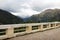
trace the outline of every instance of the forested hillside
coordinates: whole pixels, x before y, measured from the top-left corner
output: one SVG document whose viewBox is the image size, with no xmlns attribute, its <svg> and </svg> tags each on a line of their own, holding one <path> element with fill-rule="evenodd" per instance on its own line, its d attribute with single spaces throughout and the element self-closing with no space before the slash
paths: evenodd
<svg viewBox="0 0 60 40">
<path fill-rule="evenodd" d="M 10 12 L 0 9 L 0 24 L 14 24 L 23 23 L 23 22 L 22 18 L 20 18 L 11 14 Z"/>
<path fill-rule="evenodd" d="M 54 21 L 52 22 L 56 21 L 60 21 L 60 9 L 48 9 L 38 14 L 32 16 L 26 20 L 27 23 L 32 22 L 33 23 L 46 22 L 50 22 Z"/>
</svg>

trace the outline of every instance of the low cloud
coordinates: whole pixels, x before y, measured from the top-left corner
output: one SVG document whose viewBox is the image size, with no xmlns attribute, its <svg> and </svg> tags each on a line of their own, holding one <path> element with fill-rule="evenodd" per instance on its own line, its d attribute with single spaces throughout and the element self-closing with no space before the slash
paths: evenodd
<svg viewBox="0 0 60 40">
<path fill-rule="evenodd" d="M 0 9 L 6 10 L 12 13 L 12 14 L 20 16 L 24 18 L 30 16 L 34 14 L 37 14 L 43 10 L 47 8 L 60 8 L 60 0 L 0 0 Z"/>
</svg>

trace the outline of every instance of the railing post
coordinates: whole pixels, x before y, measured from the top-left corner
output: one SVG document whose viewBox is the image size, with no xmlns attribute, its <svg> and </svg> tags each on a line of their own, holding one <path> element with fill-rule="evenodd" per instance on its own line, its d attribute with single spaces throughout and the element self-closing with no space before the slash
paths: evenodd
<svg viewBox="0 0 60 40">
<path fill-rule="evenodd" d="M 41 25 L 39 25 L 38 28 L 38 30 L 41 30 Z"/>
<path fill-rule="evenodd" d="M 55 29 L 57 27 L 55 22 Z"/>
<path fill-rule="evenodd" d="M 26 28 L 26 32 L 30 33 L 28 32 L 32 31 L 32 26 L 27 26 Z"/>
<path fill-rule="evenodd" d="M 50 22 L 48 25 L 48 28 L 52 27 L 51 26 Z"/>
<path fill-rule="evenodd" d="M 50 27 L 50 25 L 48 23 L 47 26 L 48 30 Z"/>
<path fill-rule="evenodd" d="M 53 25 L 54 29 L 56 26 L 55 22 Z"/>
<path fill-rule="evenodd" d="M 8 38 L 12 37 L 14 32 L 13 29 L 13 27 L 8 27 L 7 31 L 6 32 L 6 36 L 7 34 Z"/>
<path fill-rule="evenodd" d="M 38 30 L 42 30 L 43 29 L 43 25 L 42 24 L 38 26 Z"/>
<path fill-rule="evenodd" d="M 42 30 L 43 29 L 43 25 L 39 25 L 38 28 L 38 30 Z"/>
<path fill-rule="evenodd" d="M 60 28 L 60 24 L 59 22 L 59 26 Z"/>
</svg>

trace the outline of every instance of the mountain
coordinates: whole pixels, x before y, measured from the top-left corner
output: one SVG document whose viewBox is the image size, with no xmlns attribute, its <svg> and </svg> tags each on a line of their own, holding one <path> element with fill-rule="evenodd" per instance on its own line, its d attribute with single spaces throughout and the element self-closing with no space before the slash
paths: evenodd
<svg viewBox="0 0 60 40">
<path fill-rule="evenodd" d="M 25 21 L 29 23 L 30 22 L 36 23 L 43 22 L 49 22 L 56 21 L 60 21 L 60 9 L 48 9 L 38 14 L 34 15 L 33 15 Z"/>
<path fill-rule="evenodd" d="M 14 24 L 23 23 L 23 19 L 16 16 L 7 11 L 0 9 L 0 24 Z"/>
</svg>

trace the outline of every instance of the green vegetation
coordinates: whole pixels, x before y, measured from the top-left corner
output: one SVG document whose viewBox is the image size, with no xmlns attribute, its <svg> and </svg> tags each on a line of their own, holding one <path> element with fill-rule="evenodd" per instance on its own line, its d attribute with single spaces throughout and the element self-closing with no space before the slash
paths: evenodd
<svg viewBox="0 0 60 40">
<path fill-rule="evenodd" d="M 32 26 L 32 30 L 34 30 L 38 29 L 38 26 Z"/>
<path fill-rule="evenodd" d="M 26 27 L 17 27 L 19 28 L 14 28 L 14 33 L 22 32 L 26 31 Z"/>
<path fill-rule="evenodd" d="M 39 14 L 34 15 L 30 17 L 25 21 L 28 23 L 36 23 L 45 22 L 49 22 L 60 21 L 60 9 L 48 9 L 44 11 Z"/>
<path fill-rule="evenodd" d="M 43 28 L 47 28 L 47 25 L 43 25 Z"/>
<path fill-rule="evenodd" d="M 13 15 L 9 12 L 4 10 L 1 10 L 0 8 L 0 24 L 14 24 L 23 23 L 23 19 Z"/>
<path fill-rule="evenodd" d="M 0 35 L 5 35 L 6 33 L 6 29 L 0 29 Z"/>
<path fill-rule="evenodd" d="M 47 22 L 51 22 L 60 21 L 60 9 L 48 9 L 44 11 L 39 14 L 33 15 L 31 17 L 27 18 L 24 20 L 22 18 L 12 15 L 10 12 L 3 10 L 0 9 L 0 24 L 13 24 L 26 23 L 34 23 Z"/>
</svg>

